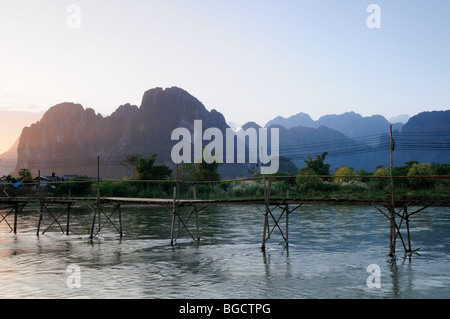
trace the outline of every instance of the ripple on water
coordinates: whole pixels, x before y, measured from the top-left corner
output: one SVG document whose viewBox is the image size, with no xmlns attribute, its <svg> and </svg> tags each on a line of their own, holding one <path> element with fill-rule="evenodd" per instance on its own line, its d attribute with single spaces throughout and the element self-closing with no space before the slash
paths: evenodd
<svg viewBox="0 0 450 319">
<path fill-rule="evenodd" d="M 56 229 L 38 237 L 35 233 L 36 219 L 32 216 L 21 220 L 20 232 L 16 235 L 3 229 L 0 233 L 0 297 L 10 298 L 264 298 L 446 298 L 450 293 L 450 281 L 447 275 L 450 258 L 449 240 L 446 236 L 450 223 L 449 209 L 440 209 L 415 220 L 411 226 L 413 248 L 421 248 L 418 254 L 406 258 L 398 242 L 396 259 L 387 257 L 388 230 L 385 218 L 371 209 L 354 207 L 339 208 L 321 206 L 316 209 L 309 207 L 290 216 L 289 249 L 282 245 L 282 237 L 275 230 L 262 253 L 260 247 L 262 224 L 261 213 L 256 209 L 248 207 L 217 207 L 205 209 L 200 216 L 201 243 L 193 243 L 185 231 L 172 248 L 169 244 L 170 232 L 170 220 L 165 210 L 134 209 L 123 213 L 125 237 L 121 240 L 113 228 L 106 231 L 92 241 L 88 240 L 85 227 L 82 222 L 74 223 L 70 236 L 61 235 Z M 377 290 L 367 288 L 367 267 L 371 264 L 379 264 L 381 271 L 381 288 Z M 74 264 L 80 266 L 81 288 L 71 289 L 67 285 L 67 267 Z"/>
</svg>

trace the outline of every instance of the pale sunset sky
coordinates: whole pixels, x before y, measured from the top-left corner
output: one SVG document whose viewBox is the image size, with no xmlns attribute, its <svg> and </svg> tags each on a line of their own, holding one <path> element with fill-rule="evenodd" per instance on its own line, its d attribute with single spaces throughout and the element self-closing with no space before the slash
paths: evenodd
<svg viewBox="0 0 450 319">
<path fill-rule="evenodd" d="M 278 115 L 286 117 L 302 112 L 307 113 L 314 119 L 326 114 L 341 114 L 348 111 L 354 111 L 364 116 L 380 114 L 388 118 L 401 114 L 413 115 L 425 111 L 450 109 L 450 1 L 446 0 L 308 0 L 128 0 L 38 0 L 0 0 L 0 114 L 4 121 L 0 130 L 0 152 L 7 150 L 22 131 L 21 120 L 27 125 L 39 119 L 45 110 L 60 102 L 77 102 L 106 116 L 110 114 L 120 105 L 127 103 L 140 105 L 143 93 L 150 88 L 179 86 L 200 100 L 208 110 L 217 109 L 228 121 L 242 124 L 251 120 L 263 125 Z M 379 17 L 366 10 L 371 3 L 379 6 Z M 19 117 L 18 123 L 7 118 L 12 114 Z M 26 111 L 17 115 L 11 111 Z"/>
</svg>

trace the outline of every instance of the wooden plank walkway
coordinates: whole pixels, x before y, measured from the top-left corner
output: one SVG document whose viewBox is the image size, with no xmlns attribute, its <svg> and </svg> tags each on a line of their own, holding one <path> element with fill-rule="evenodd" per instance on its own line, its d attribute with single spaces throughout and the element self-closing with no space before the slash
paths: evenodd
<svg viewBox="0 0 450 319">
<path fill-rule="evenodd" d="M 383 200 L 377 199 L 373 200 L 369 199 L 316 199 L 294 198 L 270 198 L 269 205 L 288 204 L 312 204 L 335 205 L 377 205 L 382 206 L 390 204 L 390 199 Z M 8 198 L 4 197 L 0 197 L 0 205 L 4 205 L 27 202 L 37 202 L 41 199 L 47 203 L 63 204 L 81 202 L 96 203 L 97 197 L 12 197 Z M 185 199 L 177 200 L 178 205 L 197 205 L 201 206 L 206 205 L 264 205 L 266 202 L 264 198 L 236 198 L 232 199 L 215 200 L 211 199 Z M 157 206 L 173 206 L 173 199 L 155 198 L 139 198 L 117 197 L 100 197 L 100 203 L 119 203 L 124 205 L 129 204 Z M 448 199 L 414 200 L 395 200 L 395 207 L 412 206 L 450 207 L 450 198 Z"/>
</svg>

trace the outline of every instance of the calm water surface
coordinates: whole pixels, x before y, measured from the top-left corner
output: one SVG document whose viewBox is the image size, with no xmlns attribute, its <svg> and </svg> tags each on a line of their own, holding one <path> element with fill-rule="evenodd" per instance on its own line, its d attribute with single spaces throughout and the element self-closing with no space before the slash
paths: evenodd
<svg viewBox="0 0 450 319">
<path fill-rule="evenodd" d="M 0 298 L 288 298 L 450 298 L 450 208 L 429 208 L 413 216 L 411 223 L 412 249 L 420 248 L 419 254 L 405 255 L 399 239 L 395 258 L 388 257 L 389 222 L 372 207 L 360 207 L 315 205 L 303 206 L 289 216 L 289 249 L 283 245 L 281 234 L 275 230 L 267 244 L 265 252 L 260 250 L 262 234 L 263 216 L 259 210 L 251 206 L 208 207 L 199 213 L 201 244 L 194 243 L 186 232 L 170 247 L 170 229 L 171 217 L 165 208 L 122 208 L 124 238 L 120 239 L 115 229 L 109 225 L 105 226 L 100 236 L 91 242 L 88 238 L 88 229 L 93 213 L 85 208 L 74 208 L 71 215 L 71 231 L 69 236 L 61 233 L 56 225 L 43 235 L 36 236 L 38 214 L 34 211 L 23 212 L 19 217 L 18 234 L 13 234 L 5 222 L 0 223 Z M 381 270 L 380 288 L 369 288 L 367 266 L 377 264 Z M 70 267 L 78 267 L 80 276 L 79 287 L 69 288 L 68 281 L 73 274 Z M 41 230 L 46 228 L 51 222 L 50 216 L 45 215 Z M 193 216 L 189 222 L 191 233 L 196 234 Z M 61 220 L 64 228 L 66 221 L 64 214 Z M 117 214 L 112 219 L 117 223 Z M 12 215 L 8 220 L 12 226 Z M 63 212 L 54 209 L 55 214 Z"/>
</svg>

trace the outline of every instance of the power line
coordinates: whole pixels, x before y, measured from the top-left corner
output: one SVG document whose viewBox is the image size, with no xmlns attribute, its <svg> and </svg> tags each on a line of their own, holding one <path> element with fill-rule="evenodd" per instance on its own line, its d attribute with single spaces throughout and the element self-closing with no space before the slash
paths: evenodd
<svg viewBox="0 0 450 319">
<path fill-rule="evenodd" d="M 389 151 L 389 136 L 383 133 L 370 135 L 354 138 L 349 138 L 306 143 L 284 145 L 278 148 L 272 148 L 271 151 L 277 151 L 280 155 L 293 159 L 299 159 L 304 158 L 322 153 L 326 151 L 329 157 L 334 157 L 349 156 L 368 153 L 385 151 Z M 421 150 L 446 151 L 450 150 L 450 132 L 407 132 L 394 134 L 395 145 L 395 149 L 403 151 Z M 92 156 L 86 157 L 56 157 L 49 159 L 28 159 L 25 161 L 31 163 L 35 166 L 64 166 L 70 164 L 85 168 L 95 167 L 97 156 Z M 128 154 L 119 153 L 101 156 L 101 163 L 105 165 L 122 165 Z M 18 160 L 12 159 L 2 159 L 0 162 L 0 167 L 13 167 Z M 247 150 L 246 153 L 249 156 L 258 154 L 258 150 Z M 139 154 L 142 156 L 150 156 L 154 153 L 149 152 Z"/>
</svg>

